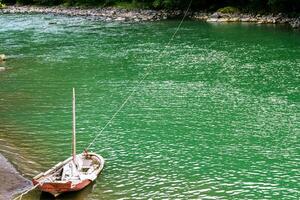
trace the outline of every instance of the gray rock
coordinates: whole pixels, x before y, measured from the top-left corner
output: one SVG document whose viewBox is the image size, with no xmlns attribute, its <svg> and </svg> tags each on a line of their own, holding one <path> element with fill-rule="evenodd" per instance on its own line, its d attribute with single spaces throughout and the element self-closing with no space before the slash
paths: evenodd
<svg viewBox="0 0 300 200">
<path fill-rule="evenodd" d="M 218 22 L 229 22 L 230 20 L 230 18 L 222 18 L 224 17 L 220 18 L 219 17 Z"/>
<path fill-rule="evenodd" d="M 0 54 L 0 61 L 5 61 L 6 59 L 6 58 L 5 54 Z"/>
<path fill-rule="evenodd" d="M 290 23 L 291 27 L 295 29 L 296 29 L 300 28 L 300 19 L 298 18 L 291 20 Z"/>
<path fill-rule="evenodd" d="M 205 21 L 210 22 L 218 22 L 218 18 L 209 18 Z"/>
<path fill-rule="evenodd" d="M 217 18 L 217 19 L 221 17 L 221 14 L 217 12 L 213 13 L 210 17 L 211 18 Z"/>
<path fill-rule="evenodd" d="M 119 21 L 125 21 L 125 18 L 123 17 L 118 17 L 114 20 Z"/>
<path fill-rule="evenodd" d="M 239 21 L 244 22 L 250 22 L 250 17 L 244 17 L 239 19 L 241 20 Z"/>
</svg>

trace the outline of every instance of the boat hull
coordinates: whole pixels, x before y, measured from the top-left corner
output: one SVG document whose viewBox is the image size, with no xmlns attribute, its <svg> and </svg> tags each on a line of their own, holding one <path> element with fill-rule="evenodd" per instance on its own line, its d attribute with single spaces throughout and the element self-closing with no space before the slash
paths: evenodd
<svg viewBox="0 0 300 200">
<path fill-rule="evenodd" d="M 81 190 L 87 186 L 93 181 L 86 179 L 77 184 L 72 184 L 72 182 L 60 183 L 44 183 L 43 185 L 39 185 L 38 187 L 41 191 L 49 193 L 56 197 L 57 196 L 63 193 L 68 192 L 72 192 Z M 33 184 L 36 185 L 40 183 L 35 180 L 32 180 Z"/>
</svg>

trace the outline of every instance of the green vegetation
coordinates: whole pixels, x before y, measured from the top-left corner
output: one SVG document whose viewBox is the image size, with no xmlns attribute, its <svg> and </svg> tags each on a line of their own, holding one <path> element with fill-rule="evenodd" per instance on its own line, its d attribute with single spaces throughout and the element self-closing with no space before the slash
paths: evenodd
<svg viewBox="0 0 300 200">
<path fill-rule="evenodd" d="M 0 9 L 7 7 L 5 6 L 7 5 L 3 4 L 0 0 Z"/>
<path fill-rule="evenodd" d="M 129 9 L 134 9 L 139 8 L 146 9 L 151 8 L 151 4 L 142 2 L 134 1 L 130 2 L 117 2 L 112 5 L 113 6 L 120 8 Z"/>
<path fill-rule="evenodd" d="M 234 13 L 240 10 L 244 12 L 275 12 L 296 13 L 300 13 L 300 0 L 193 0 L 192 7 L 193 10 L 198 10 L 215 11 L 219 9 L 220 12 L 227 13 Z M 166 9 L 185 9 L 190 1 L 184 0 L 2 0 L 3 3 L 10 4 L 28 4 L 47 5 L 51 6 L 54 5 L 58 5 L 62 4 L 72 6 L 78 6 L 82 5 L 87 6 L 113 6 L 130 9 L 137 8 L 143 8 Z"/>
<path fill-rule="evenodd" d="M 226 7 L 218 9 L 217 12 L 218 12 L 226 14 L 230 14 L 239 13 L 240 12 L 238 8 L 229 6 L 226 6 Z"/>
</svg>

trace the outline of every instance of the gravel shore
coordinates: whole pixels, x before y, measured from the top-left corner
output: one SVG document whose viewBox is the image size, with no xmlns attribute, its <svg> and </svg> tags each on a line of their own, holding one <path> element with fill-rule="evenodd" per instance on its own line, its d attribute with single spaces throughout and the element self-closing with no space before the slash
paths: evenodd
<svg viewBox="0 0 300 200">
<path fill-rule="evenodd" d="M 11 14 L 20 13 L 24 14 L 29 13 L 52 14 L 57 15 L 78 16 L 82 16 L 93 19 L 105 21 L 131 21 L 135 22 L 146 21 L 156 21 L 173 18 L 178 18 L 183 16 L 183 11 L 177 10 L 170 11 L 162 10 L 153 10 L 137 9 L 131 10 L 115 8 L 111 7 L 99 8 L 91 8 L 69 7 L 58 6 L 52 7 L 30 6 L 8 6 L 5 8 L 0 10 L 0 14 L 13 13 Z M 286 15 L 281 13 L 277 14 L 272 14 L 266 15 L 241 13 L 231 14 L 226 14 L 215 12 L 216 13 L 198 12 L 189 12 L 187 16 L 191 19 L 217 23 L 242 22 L 247 22 L 261 24 L 285 24 L 289 25 L 294 29 L 300 28 L 300 17 L 291 18 Z"/>
<path fill-rule="evenodd" d="M 216 12 L 214 13 L 204 13 L 200 12 L 196 13 L 193 13 L 192 19 L 201 20 L 203 21 L 220 23 L 233 22 L 246 22 L 260 24 L 285 24 L 289 25 L 293 28 L 298 29 L 300 28 L 300 17 L 296 18 L 291 18 L 286 15 L 281 13 L 277 14 L 262 15 L 258 14 L 257 15 L 253 14 L 238 13 L 234 14 L 225 14 Z"/>
<path fill-rule="evenodd" d="M 29 6 L 7 6 L 6 8 L 0 9 L 0 13 L 4 14 L 9 13 L 13 14 L 16 13 L 20 13 L 24 14 L 29 13 L 52 14 L 58 15 L 77 16 L 82 16 L 100 20 L 107 21 L 156 21 L 169 18 L 174 17 L 182 13 L 179 11 L 169 12 L 161 10 L 160 11 L 139 9 L 132 10 L 113 8 L 109 7 L 105 8 L 88 8 L 90 9 L 75 7 L 70 7 L 68 8 L 60 6 L 51 7 Z"/>
<path fill-rule="evenodd" d="M 31 182 L 20 175 L 16 170 L 7 160 L 7 159 L 0 154 L 0 200 L 6 200 L 11 199 L 12 196 L 17 193 L 22 191 L 26 188 L 31 186 Z"/>
</svg>

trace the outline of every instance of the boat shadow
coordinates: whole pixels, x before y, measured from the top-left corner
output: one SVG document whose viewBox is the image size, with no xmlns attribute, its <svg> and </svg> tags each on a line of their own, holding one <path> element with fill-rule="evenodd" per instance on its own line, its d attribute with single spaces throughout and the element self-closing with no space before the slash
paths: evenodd
<svg viewBox="0 0 300 200">
<path fill-rule="evenodd" d="M 83 200 L 87 199 L 88 195 L 92 192 L 95 184 L 93 181 L 92 183 L 88 185 L 88 186 L 81 190 L 76 192 L 70 192 L 64 193 L 60 195 L 57 197 L 55 197 L 49 193 L 43 192 L 41 193 L 40 200 Z"/>
</svg>

